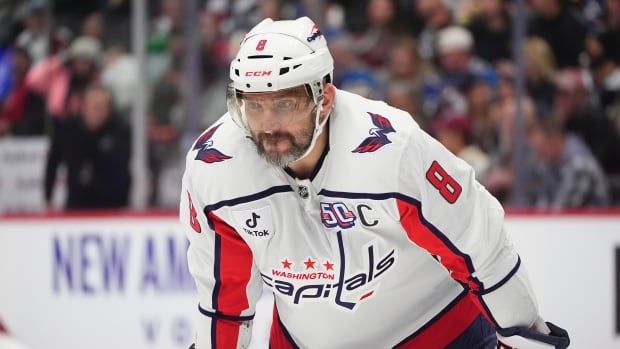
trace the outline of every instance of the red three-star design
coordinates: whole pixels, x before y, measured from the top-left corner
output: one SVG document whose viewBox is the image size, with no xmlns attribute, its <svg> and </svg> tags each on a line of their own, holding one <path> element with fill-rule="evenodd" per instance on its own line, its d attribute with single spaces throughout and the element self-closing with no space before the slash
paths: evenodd
<svg viewBox="0 0 620 349">
<path fill-rule="evenodd" d="M 326 269 L 327 270 L 333 270 L 333 265 L 335 264 L 333 264 L 328 261 L 326 261 L 323 265 Z"/>
<path fill-rule="evenodd" d="M 291 269 L 292 262 L 288 261 L 288 259 L 286 259 L 280 263 L 284 264 L 283 265 L 283 268 L 290 269 Z"/>
<path fill-rule="evenodd" d="M 310 268 L 314 269 L 314 265 L 316 262 L 311 260 L 309 257 L 307 260 L 303 262 L 306 266 L 306 269 L 310 269 Z"/>
</svg>

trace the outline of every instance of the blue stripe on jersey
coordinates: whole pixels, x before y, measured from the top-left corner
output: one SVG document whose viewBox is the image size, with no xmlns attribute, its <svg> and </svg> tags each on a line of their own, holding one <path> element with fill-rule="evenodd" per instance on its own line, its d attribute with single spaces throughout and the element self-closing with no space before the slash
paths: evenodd
<svg viewBox="0 0 620 349">
<path fill-rule="evenodd" d="M 322 166 L 327 155 L 330 150 L 329 143 L 329 141 L 328 141 L 314 169 L 309 177 L 310 181 L 313 181 L 316 176 L 322 167 Z"/>
<path fill-rule="evenodd" d="M 337 232 L 337 236 L 340 258 L 340 266 L 341 264 L 339 275 L 339 280 L 340 287 L 337 288 L 337 292 L 335 300 L 336 304 L 337 304 L 346 308 L 352 310 L 357 303 L 346 302 L 341 300 L 341 295 L 344 288 L 344 285 L 341 284 L 344 279 L 345 281 L 345 256 L 344 245 L 342 236 L 342 232 L 341 230 Z"/>
<path fill-rule="evenodd" d="M 208 205 L 203 208 L 204 213 L 208 218 L 208 213 L 216 210 L 222 207 L 229 206 L 234 206 L 240 204 L 258 200 L 272 195 L 277 193 L 288 192 L 293 192 L 293 189 L 288 185 L 279 186 L 271 187 L 260 192 L 252 194 L 245 196 L 220 201 L 214 204 Z M 213 229 L 212 224 L 209 219 L 209 226 Z"/>
<path fill-rule="evenodd" d="M 199 312 L 206 316 L 213 318 L 224 320 L 236 321 L 240 322 L 241 321 L 247 321 L 252 320 L 254 319 L 254 315 L 242 316 L 237 316 L 229 315 L 222 313 L 218 311 L 212 312 L 202 308 L 199 303 L 198 306 Z"/>
<path fill-rule="evenodd" d="M 221 244 L 221 237 L 216 232 L 214 235 L 214 279 L 215 281 L 212 296 L 212 308 L 217 310 L 218 306 L 218 298 L 221 284 L 220 273 Z M 211 322 L 211 345 L 213 349 L 217 347 L 216 333 L 217 325 L 217 319 L 212 317 Z"/>
<path fill-rule="evenodd" d="M 385 200 L 385 199 L 402 197 L 406 197 L 405 195 L 398 193 L 394 192 L 382 193 L 360 193 L 348 192 L 334 191 L 323 189 L 317 194 L 322 196 L 339 198 L 358 199 Z M 419 201 L 412 198 L 408 198 L 415 202 L 419 203 Z"/>
</svg>

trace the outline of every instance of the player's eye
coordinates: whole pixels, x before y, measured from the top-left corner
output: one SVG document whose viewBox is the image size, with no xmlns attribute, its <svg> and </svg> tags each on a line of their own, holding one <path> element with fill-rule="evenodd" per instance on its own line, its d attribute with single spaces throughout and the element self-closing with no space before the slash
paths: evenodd
<svg viewBox="0 0 620 349">
<path fill-rule="evenodd" d="M 280 111 L 288 111 L 292 109 L 294 107 L 295 103 L 292 99 L 281 99 L 276 102 L 276 108 Z"/>
<path fill-rule="evenodd" d="M 259 103 L 258 102 L 249 100 L 250 101 L 246 101 L 246 108 L 249 110 L 254 111 L 258 111 L 262 109 L 262 105 Z"/>
</svg>

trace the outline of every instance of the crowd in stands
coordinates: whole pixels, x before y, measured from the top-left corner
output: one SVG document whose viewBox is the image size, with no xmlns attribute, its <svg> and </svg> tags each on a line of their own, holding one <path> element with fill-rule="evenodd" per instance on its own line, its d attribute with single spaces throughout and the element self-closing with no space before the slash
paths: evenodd
<svg viewBox="0 0 620 349">
<path fill-rule="evenodd" d="M 195 31 L 199 40 L 199 114 L 198 133 L 226 112 L 225 97 L 229 62 L 246 30 L 264 18 L 289 19 L 304 15 L 316 16 L 335 60 L 335 85 L 408 111 L 422 127 L 455 154 L 474 167 L 477 179 L 502 202 L 510 206 L 515 197 L 515 181 L 520 180 L 520 196 L 527 206 L 538 208 L 566 208 L 620 206 L 620 0 L 525 0 L 525 37 L 521 44 L 523 70 L 515 62 L 514 23 L 518 19 L 514 0 L 334 0 L 330 1 L 254 0 L 198 0 Z M 124 207 L 128 204 L 131 106 L 138 83 L 138 62 L 130 52 L 131 3 L 127 0 L 78 1 L 74 0 L 53 0 L 53 6 L 42 0 L 8 1 L 8 24 L 0 32 L 0 136 L 46 135 L 51 145 L 45 180 L 46 199 L 50 198 L 58 166 L 67 166 L 69 193 L 66 208 Z M 188 119 L 186 78 L 187 14 L 182 0 L 148 1 L 147 84 L 149 93 L 148 130 L 150 204 L 154 207 L 174 207 L 187 144 L 182 142 Z M 519 71 L 524 71 L 523 95 L 516 89 Z M 515 145 L 524 144 L 522 159 L 515 161 Z M 514 137 L 518 125 L 523 129 L 521 142 Z"/>
</svg>

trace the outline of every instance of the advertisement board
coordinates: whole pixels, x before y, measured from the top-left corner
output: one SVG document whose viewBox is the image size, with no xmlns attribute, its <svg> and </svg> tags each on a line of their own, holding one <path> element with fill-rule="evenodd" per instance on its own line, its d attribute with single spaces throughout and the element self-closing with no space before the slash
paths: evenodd
<svg viewBox="0 0 620 349">
<path fill-rule="evenodd" d="M 76 348 L 151 348 L 156 349 L 187 348 L 192 341 L 193 331 L 193 317 L 198 315 L 194 283 L 188 271 L 186 255 L 187 241 L 174 217 L 124 218 L 89 218 L 17 220 L 13 219 L 0 222 L 0 317 L 12 333 L 30 348 L 69 349 Z M 265 320 L 257 328 L 256 343 L 264 343 L 271 309 L 265 309 Z M 254 343 L 254 348 L 265 347 Z M 271 298 L 267 297 L 267 308 Z"/>
<path fill-rule="evenodd" d="M 85 348 L 162 348 L 187 348 L 192 339 L 194 316 L 198 316 L 194 284 L 186 265 L 187 242 L 176 218 L 172 215 L 121 217 L 108 216 L 90 217 L 10 218 L 0 220 L 0 317 L 12 333 L 30 348 L 70 349 Z M 506 227 L 523 261 L 538 297 L 541 315 L 569 330 L 573 348 L 620 348 L 619 317 L 617 304 L 620 293 L 618 288 L 620 249 L 620 215 L 516 215 L 507 218 Z M 271 314 L 271 296 L 266 291 L 257 309 L 252 348 L 266 348 Z"/>
<path fill-rule="evenodd" d="M 42 210 L 45 206 L 43 182 L 49 142 L 46 137 L 33 137 L 15 138 L 5 137 L 0 140 L 0 213 L 13 212 L 32 212 Z"/>
</svg>

